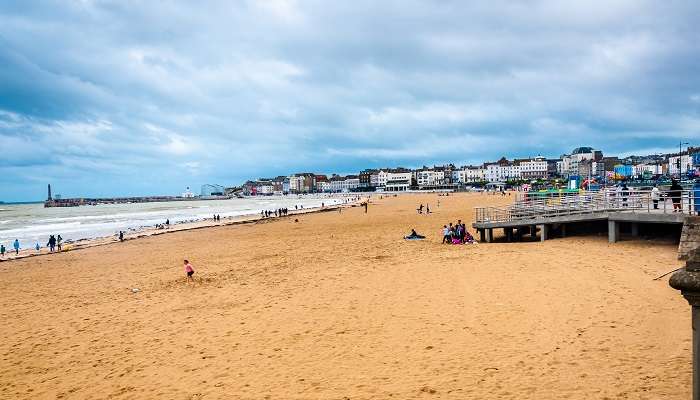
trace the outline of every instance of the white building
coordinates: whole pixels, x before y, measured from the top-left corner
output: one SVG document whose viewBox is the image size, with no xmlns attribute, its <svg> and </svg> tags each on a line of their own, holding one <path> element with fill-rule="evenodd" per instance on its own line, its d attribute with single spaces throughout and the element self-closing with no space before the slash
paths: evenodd
<svg viewBox="0 0 700 400">
<path fill-rule="evenodd" d="M 384 181 L 384 187 L 386 191 L 405 191 L 409 190 L 412 182 L 413 173 L 409 171 L 405 172 L 387 172 L 384 174 L 380 173 L 385 171 L 380 171 L 378 178 L 381 186 L 381 182 Z"/>
<path fill-rule="evenodd" d="M 489 182 L 504 182 L 515 179 L 521 179 L 521 170 L 519 165 L 516 165 L 502 158 L 500 161 L 496 163 L 486 164 L 485 175 L 485 180 Z"/>
<path fill-rule="evenodd" d="M 399 184 L 399 182 L 407 181 L 406 191 L 410 186 L 412 181 L 413 173 L 409 171 L 402 171 L 380 170 L 377 174 L 376 183 L 377 181 L 377 187 L 386 187 L 390 183 L 392 183 L 392 190 L 396 190 L 396 189 L 404 186 Z"/>
<path fill-rule="evenodd" d="M 304 191 L 304 178 L 305 177 L 301 176 L 291 175 L 293 176 L 289 176 L 289 192 L 294 193 L 299 193 Z"/>
<path fill-rule="evenodd" d="M 485 180 L 485 169 L 482 167 L 467 166 L 460 169 L 454 170 L 452 173 L 453 181 L 462 184 L 480 182 Z"/>
<path fill-rule="evenodd" d="M 597 166 L 593 166 L 590 163 L 584 163 L 580 169 L 580 164 L 584 161 L 600 161 L 602 158 L 602 152 L 589 147 L 579 147 L 574 149 L 570 155 L 562 155 L 562 170 L 560 174 L 563 176 L 583 175 L 596 174 Z M 594 171 L 590 171 L 592 166 Z"/>
<path fill-rule="evenodd" d="M 633 175 L 640 177 L 644 175 L 644 174 L 659 175 L 663 174 L 663 165 L 644 164 L 640 164 L 633 166 Z"/>
<path fill-rule="evenodd" d="M 182 193 L 181 197 L 187 198 L 191 198 L 195 197 L 194 193 L 191 191 L 189 187 L 187 187 L 185 192 Z"/>
<path fill-rule="evenodd" d="M 563 160 L 559 160 L 557 161 L 556 162 L 556 169 L 557 175 L 562 176 L 563 176 L 566 170 L 565 163 Z"/>
<path fill-rule="evenodd" d="M 348 192 L 355 189 L 359 187 L 360 182 L 359 178 L 352 176 L 354 177 L 336 177 L 330 178 L 329 182 L 324 182 L 325 186 L 328 192 Z"/>
<path fill-rule="evenodd" d="M 316 183 L 316 188 L 318 192 L 331 192 L 331 185 L 330 181 L 322 181 Z"/>
<path fill-rule="evenodd" d="M 445 180 L 445 174 L 443 170 L 425 169 L 416 171 L 416 180 L 419 187 L 430 186 L 434 186 L 443 184 Z"/>
<path fill-rule="evenodd" d="M 543 157 L 538 156 L 538 157 L 532 159 L 522 160 L 518 162 L 520 168 L 520 172 L 522 179 L 530 179 L 547 178 L 548 174 L 547 165 L 547 160 Z"/>
<path fill-rule="evenodd" d="M 675 156 L 669 157 L 668 164 L 668 170 L 670 175 L 675 176 L 681 175 L 685 175 L 688 171 L 693 169 L 692 162 L 692 156 L 686 155 L 680 155 L 680 172 L 678 163 L 679 159 L 679 156 Z"/>
<path fill-rule="evenodd" d="M 256 194 L 259 195 L 272 195 L 274 192 L 274 186 L 272 182 L 259 182 L 256 186 Z"/>
</svg>

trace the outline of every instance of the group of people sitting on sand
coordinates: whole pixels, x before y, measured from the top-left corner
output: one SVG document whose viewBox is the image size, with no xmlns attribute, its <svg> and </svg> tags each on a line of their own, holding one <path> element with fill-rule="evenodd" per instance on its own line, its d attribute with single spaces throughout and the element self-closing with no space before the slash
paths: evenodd
<svg viewBox="0 0 700 400">
<path fill-rule="evenodd" d="M 475 239 L 467 230 L 465 224 L 458 220 L 456 224 L 450 223 L 448 225 L 444 225 L 442 231 L 443 237 L 442 244 L 470 244 L 475 243 Z"/>
</svg>

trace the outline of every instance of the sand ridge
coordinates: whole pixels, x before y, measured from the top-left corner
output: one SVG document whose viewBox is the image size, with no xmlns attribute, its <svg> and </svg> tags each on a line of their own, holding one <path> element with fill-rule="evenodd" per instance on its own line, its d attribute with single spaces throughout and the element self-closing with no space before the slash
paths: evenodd
<svg viewBox="0 0 700 400">
<path fill-rule="evenodd" d="M 458 219 L 471 223 L 474 205 L 507 203 L 513 199 L 469 193 L 445 197 L 429 194 L 374 198 L 366 215 L 360 207 L 299 217 L 299 224 L 290 219 L 258 224 L 208 228 L 140 239 L 123 243 L 0 264 L 0 313 L 4 322 L 0 372 L 0 398 L 336 399 L 441 398 L 618 399 L 688 398 L 690 391 L 690 309 L 679 294 L 655 276 L 680 266 L 672 244 L 638 240 L 609 245 L 604 237 L 572 237 L 539 243 L 501 243 L 458 246 L 440 244 L 440 226 Z M 182 258 L 193 261 L 198 283 L 185 285 Z M 400 239 L 414 227 L 429 240 L 409 242 Z M 431 215 L 416 215 L 417 204 L 430 203 Z"/>
</svg>

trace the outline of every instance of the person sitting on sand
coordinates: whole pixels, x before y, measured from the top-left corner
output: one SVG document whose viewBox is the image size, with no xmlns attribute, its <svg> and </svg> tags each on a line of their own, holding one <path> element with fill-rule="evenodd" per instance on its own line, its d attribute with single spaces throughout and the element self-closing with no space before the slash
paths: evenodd
<svg viewBox="0 0 700 400">
<path fill-rule="evenodd" d="M 472 244 L 475 243 L 475 239 L 474 238 L 469 232 L 465 230 L 465 237 L 463 241 L 463 243 L 468 243 Z"/>
<path fill-rule="evenodd" d="M 418 233 L 414 230 L 416 229 L 412 229 L 411 234 L 408 235 L 403 238 L 405 239 L 412 240 L 421 239 L 425 239 L 425 236 L 417 234 Z"/>
<path fill-rule="evenodd" d="M 189 261 L 185 259 L 184 261 L 184 265 L 186 274 L 186 282 L 192 280 L 190 281 L 194 282 L 193 275 L 195 271 Z"/>
</svg>

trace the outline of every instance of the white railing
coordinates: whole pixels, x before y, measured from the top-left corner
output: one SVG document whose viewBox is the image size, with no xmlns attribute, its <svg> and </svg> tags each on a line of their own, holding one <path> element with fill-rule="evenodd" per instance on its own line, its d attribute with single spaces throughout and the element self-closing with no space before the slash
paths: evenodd
<svg viewBox="0 0 700 400">
<path fill-rule="evenodd" d="M 630 189 L 622 192 L 611 189 L 596 192 L 568 193 L 551 197 L 537 198 L 521 197 L 508 207 L 475 207 L 476 223 L 493 223 L 548 218 L 604 212 L 620 211 L 654 213 L 668 213 L 679 212 L 689 214 L 693 214 L 700 210 L 700 197 L 696 197 L 693 190 L 672 191 L 659 191 L 656 195 L 650 190 L 634 190 Z"/>
</svg>

